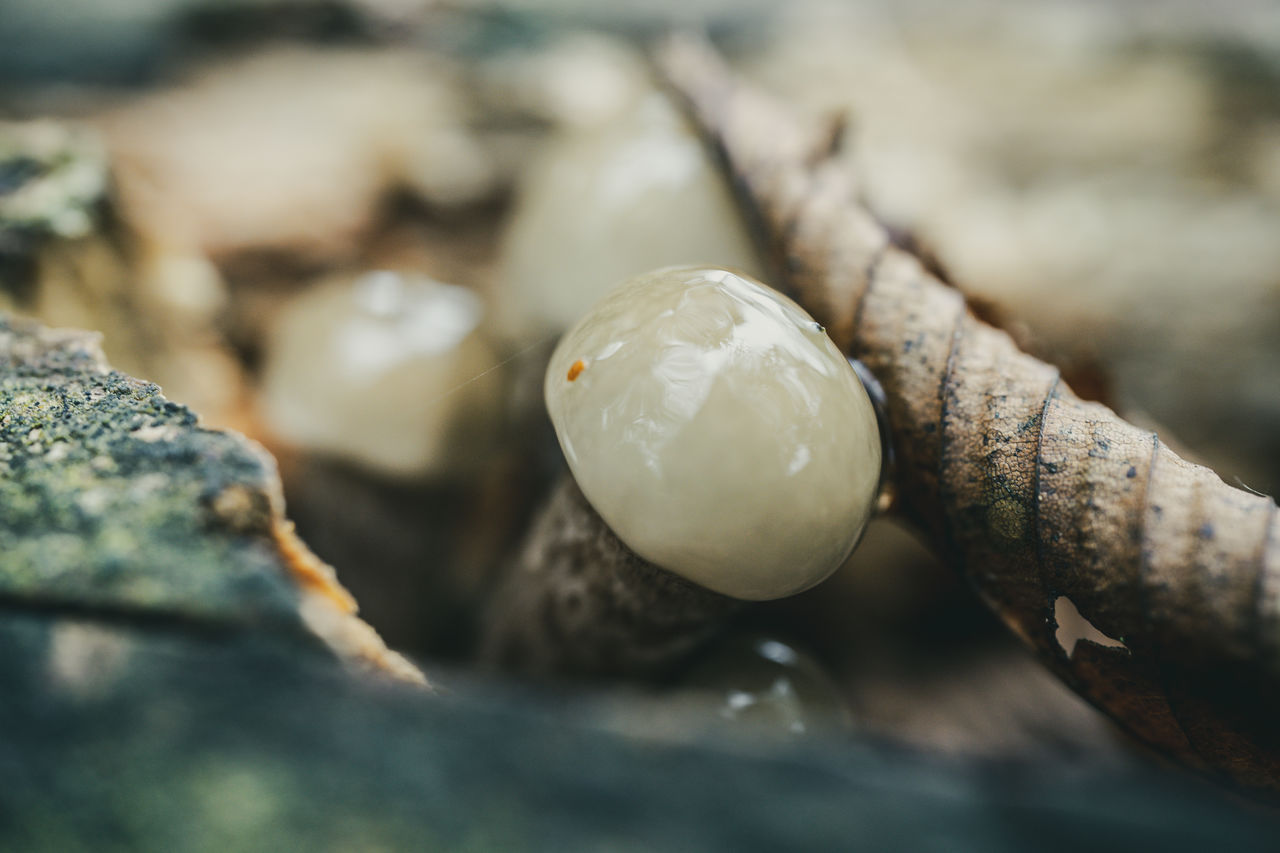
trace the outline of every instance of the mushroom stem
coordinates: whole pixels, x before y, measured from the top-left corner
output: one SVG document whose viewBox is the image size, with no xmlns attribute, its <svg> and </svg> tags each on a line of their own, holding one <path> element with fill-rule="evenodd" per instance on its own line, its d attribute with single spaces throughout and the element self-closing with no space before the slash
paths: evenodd
<svg viewBox="0 0 1280 853">
<path fill-rule="evenodd" d="M 637 556 L 615 534 L 590 505 L 571 476 L 566 474 L 537 518 L 488 611 L 481 656 L 486 665 L 529 676 L 658 676 L 712 637 L 742 602 L 696 585 Z"/>
</svg>

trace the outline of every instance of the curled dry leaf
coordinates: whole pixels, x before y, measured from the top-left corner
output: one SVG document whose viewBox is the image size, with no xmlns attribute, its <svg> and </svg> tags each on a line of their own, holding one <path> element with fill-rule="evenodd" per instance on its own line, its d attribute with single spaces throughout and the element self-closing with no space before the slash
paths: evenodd
<svg viewBox="0 0 1280 853">
<path fill-rule="evenodd" d="M 779 267 L 778 282 L 824 325 L 837 344 L 867 364 L 885 388 L 897 459 L 897 510 L 920 526 L 938 552 L 957 566 L 1006 624 L 1062 679 L 1138 737 L 1165 753 L 1254 789 L 1280 790 L 1280 519 L 1273 500 L 1228 486 L 1213 472 L 1177 457 L 1157 436 L 1128 424 L 1104 406 L 1083 401 L 1064 384 L 1055 368 L 1021 352 L 1007 335 L 977 320 L 958 291 L 937 281 L 915 257 L 893 246 L 886 231 L 860 203 L 855 181 L 831 153 L 830 134 L 809 134 L 784 108 L 736 81 L 709 50 L 692 41 L 670 43 L 660 56 L 660 68 L 729 173 L 743 208 Z M 1093 626 L 1119 642 L 1108 646 L 1085 638 L 1066 650 L 1057 638 L 1056 604 L 1066 597 Z"/>
</svg>

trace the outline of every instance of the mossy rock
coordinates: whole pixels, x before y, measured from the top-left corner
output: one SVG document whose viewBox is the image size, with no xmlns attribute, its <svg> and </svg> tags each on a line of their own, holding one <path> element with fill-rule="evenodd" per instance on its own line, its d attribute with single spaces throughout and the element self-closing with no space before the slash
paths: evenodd
<svg viewBox="0 0 1280 853">
<path fill-rule="evenodd" d="M 368 662 L 406 676 L 410 669 L 353 616 L 354 604 L 331 573 L 297 541 L 284 517 L 274 462 L 263 450 L 237 434 L 200 427 L 195 413 L 162 397 L 158 387 L 107 368 L 92 334 L 54 330 L 0 316 L 0 585 L 0 599 L 64 613 L 90 613 L 208 628 L 250 630 L 297 638 L 347 658 Z"/>
</svg>

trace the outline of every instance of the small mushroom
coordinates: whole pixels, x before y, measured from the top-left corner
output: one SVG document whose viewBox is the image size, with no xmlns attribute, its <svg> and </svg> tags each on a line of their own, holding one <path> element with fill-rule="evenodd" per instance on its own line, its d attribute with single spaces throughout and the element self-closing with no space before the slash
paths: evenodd
<svg viewBox="0 0 1280 853">
<path fill-rule="evenodd" d="M 756 271 L 760 265 L 748 232 L 720 172 L 705 151 L 703 144 L 664 95 L 651 92 L 610 123 L 567 131 L 554 138 L 520 183 L 514 216 L 504 239 L 497 321 L 504 335 L 519 343 L 563 332 L 617 282 L 652 269 L 673 264 L 711 263 Z"/>
<path fill-rule="evenodd" d="M 379 270 L 354 280 L 323 284 L 299 296 L 284 309 L 269 337 L 263 378 L 262 409 L 266 423 L 277 438 L 308 451 L 340 457 L 387 476 L 423 478 L 463 473 L 481 459 L 495 430 L 501 399 L 497 360 L 481 334 L 483 307 L 480 298 L 467 289 L 420 277 Z"/>
<path fill-rule="evenodd" d="M 846 560 L 872 513 L 879 487 L 882 445 L 873 405 L 853 369 L 818 324 L 792 301 L 747 276 L 720 268 L 667 268 L 631 279 L 606 297 L 562 339 L 549 365 L 544 388 L 547 407 L 570 469 L 588 501 L 623 542 L 645 560 L 715 592 L 745 600 L 774 599 L 800 592 L 824 580 Z"/>
<path fill-rule="evenodd" d="M 721 268 L 665 268 L 629 280 L 602 300 L 560 343 L 545 374 L 545 402 L 573 476 L 560 484 L 536 521 L 489 607 L 481 656 L 489 664 L 528 675 L 661 676 L 716 635 L 744 600 L 776 599 L 809 588 L 837 570 L 856 544 L 878 498 L 882 450 L 875 409 L 849 362 L 805 311 L 756 280 Z"/>
</svg>

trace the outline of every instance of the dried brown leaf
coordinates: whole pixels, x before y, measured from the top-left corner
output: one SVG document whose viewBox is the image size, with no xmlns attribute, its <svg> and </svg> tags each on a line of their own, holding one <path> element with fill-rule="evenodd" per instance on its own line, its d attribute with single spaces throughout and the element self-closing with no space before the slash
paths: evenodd
<svg viewBox="0 0 1280 853">
<path fill-rule="evenodd" d="M 1138 737 L 1167 754 L 1255 789 L 1280 789 L 1280 735 L 1274 722 L 1280 709 L 1280 520 L 1273 500 L 1228 486 L 1214 472 L 1181 459 L 1152 434 L 1128 424 L 1103 405 L 1083 401 L 1064 384 L 1057 369 L 1020 351 L 1008 335 L 978 320 L 959 292 L 937 280 L 915 257 L 893 245 L 886 231 L 860 203 L 856 183 L 842 163 L 823 155 L 823 133 L 810 133 L 783 107 L 736 81 L 709 49 L 684 40 L 666 46 L 659 65 L 700 131 L 726 166 L 741 203 L 780 270 L 779 282 L 824 325 L 837 344 L 869 366 L 886 391 L 897 461 L 897 510 L 920 526 L 937 552 L 964 573 L 993 611 L 1062 679 Z M 1113 648 L 1082 639 L 1069 654 L 1056 640 L 1055 602 L 1065 595 L 1094 626 L 1124 644 Z"/>
</svg>

